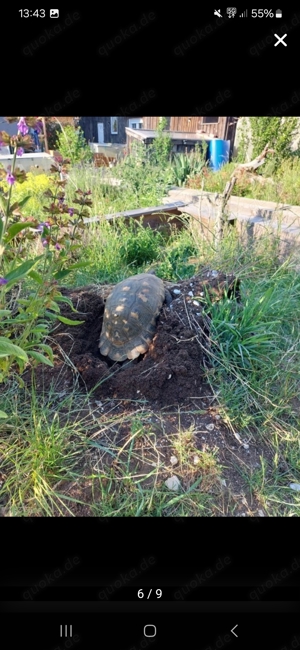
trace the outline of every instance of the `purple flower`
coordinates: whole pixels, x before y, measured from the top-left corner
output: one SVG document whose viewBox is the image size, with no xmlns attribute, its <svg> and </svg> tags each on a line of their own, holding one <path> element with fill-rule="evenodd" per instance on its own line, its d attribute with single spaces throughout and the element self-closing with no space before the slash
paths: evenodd
<svg viewBox="0 0 300 650">
<path fill-rule="evenodd" d="M 46 247 L 48 244 L 47 240 L 45 238 L 42 242 L 43 247 Z"/>
<path fill-rule="evenodd" d="M 18 156 L 22 156 L 24 153 L 24 149 L 21 147 L 20 146 L 17 150 L 17 154 Z"/>
<path fill-rule="evenodd" d="M 73 216 L 74 212 L 74 209 L 70 208 L 69 210 L 68 208 L 68 214 L 69 212 L 70 216 Z"/>
<path fill-rule="evenodd" d="M 38 232 L 42 232 L 44 228 L 45 227 L 49 228 L 50 226 L 49 222 L 42 222 L 37 226 L 36 231 Z"/>
<path fill-rule="evenodd" d="M 57 250 L 61 250 L 61 246 L 57 243 L 56 242 L 55 247 Z"/>
<path fill-rule="evenodd" d="M 13 185 L 15 183 L 15 179 L 13 175 L 9 172 L 8 171 L 6 178 L 7 182 L 11 185 Z"/>
<path fill-rule="evenodd" d="M 0 285 L 4 285 L 8 283 L 8 280 L 2 277 L 0 277 Z"/>
<path fill-rule="evenodd" d="M 24 136 L 28 134 L 29 130 L 24 117 L 20 117 L 20 119 L 18 123 L 18 133 Z"/>
</svg>

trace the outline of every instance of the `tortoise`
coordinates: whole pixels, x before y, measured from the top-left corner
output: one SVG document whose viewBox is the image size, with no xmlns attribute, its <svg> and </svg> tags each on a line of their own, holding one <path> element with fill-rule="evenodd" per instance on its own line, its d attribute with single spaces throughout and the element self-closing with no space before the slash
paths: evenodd
<svg viewBox="0 0 300 650">
<path fill-rule="evenodd" d="M 155 332 L 157 318 L 164 302 L 170 303 L 172 299 L 162 280 L 152 273 L 148 272 L 132 276 L 118 283 L 108 297 L 106 303 L 99 345 L 101 354 L 115 361 L 123 361 L 127 358 L 134 359 L 147 351 Z"/>
</svg>

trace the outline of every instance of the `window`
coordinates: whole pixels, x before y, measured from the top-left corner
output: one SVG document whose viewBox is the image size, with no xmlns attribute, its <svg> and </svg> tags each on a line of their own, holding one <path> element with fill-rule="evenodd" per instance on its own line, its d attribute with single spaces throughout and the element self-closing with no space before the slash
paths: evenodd
<svg viewBox="0 0 300 650">
<path fill-rule="evenodd" d="M 128 126 L 133 129 L 142 129 L 143 127 L 143 122 L 142 118 L 130 118 L 128 121 Z"/>
<path fill-rule="evenodd" d="M 111 117 L 111 134 L 118 134 L 118 118 L 116 117 Z"/>
<path fill-rule="evenodd" d="M 203 117 L 203 124 L 207 124 L 218 123 L 219 119 L 219 117 L 213 117 L 209 116 L 207 117 Z"/>
</svg>

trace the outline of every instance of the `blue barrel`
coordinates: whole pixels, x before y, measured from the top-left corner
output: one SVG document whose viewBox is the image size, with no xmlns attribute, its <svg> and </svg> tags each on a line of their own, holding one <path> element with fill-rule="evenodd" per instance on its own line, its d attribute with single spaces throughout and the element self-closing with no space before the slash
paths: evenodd
<svg viewBox="0 0 300 650">
<path fill-rule="evenodd" d="M 209 152 L 210 166 L 214 171 L 218 171 L 223 165 L 229 162 L 230 144 L 230 140 L 225 141 L 221 139 L 211 139 L 209 146 Z"/>
</svg>

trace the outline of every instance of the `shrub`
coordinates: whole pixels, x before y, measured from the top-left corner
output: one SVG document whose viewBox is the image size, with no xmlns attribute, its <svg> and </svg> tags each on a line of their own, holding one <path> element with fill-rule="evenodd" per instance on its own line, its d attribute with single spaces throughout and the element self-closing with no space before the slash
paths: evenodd
<svg viewBox="0 0 300 650">
<path fill-rule="evenodd" d="M 127 265 L 131 265 L 138 267 L 149 263 L 158 258 L 160 250 L 160 247 L 163 243 L 163 236 L 158 232 L 154 231 L 149 227 L 143 227 L 141 223 L 134 223 L 129 226 L 127 233 L 127 239 L 121 247 L 120 252 L 122 259 Z M 123 238 L 125 235 L 125 230 L 123 233 Z"/>
<path fill-rule="evenodd" d="M 268 142 L 275 153 L 272 158 L 273 164 L 273 170 L 269 167 L 268 171 L 266 166 L 264 166 L 264 173 L 267 175 L 273 171 L 276 171 L 282 162 L 284 160 L 292 155 L 292 151 L 291 147 L 292 141 L 297 125 L 297 118 L 293 117 L 281 118 L 283 117 L 250 117 L 251 133 L 251 137 L 253 145 L 253 158 L 260 154 Z"/>
<path fill-rule="evenodd" d="M 164 131 L 167 125 L 167 118 L 162 118 L 159 123 L 157 129 L 157 133 L 156 137 L 153 142 L 148 149 L 148 154 L 152 163 L 160 165 L 165 165 L 170 162 L 170 158 L 172 147 L 172 141 L 169 133 Z"/>
<path fill-rule="evenodd" d="M 158 273 L 163 277 L 170 280 L 181 279 L 192 276 L 195 270 L 195 264 L 190 260 L 191 256 L 197 255 L 198 250 L 187 230 L 182 230 L 180 234 L 176 233 L 173 241 L 169 241 L 168 245 L 161 251 L 161 257 L 163 257 L 158 266 Z"/>
<path fill-rule="evenodd" d="M 60 153 L 65 159 L 69 159 L 72 165 L 73 164 L 84 162 L 91 162 L 93 158 L 93 154 L 84 137 L 81 127 L 76 128 L 71 125 L 66 125 L 65 127 L 61 127 L 61 131 L 57 138 L 57 146 Z"/>
<path fill-rule="evenodd" d="M 18 123 L 18 136 L 11 136 L 4 131 L 0 131 L 0 141 L 12 147 L 14 151 L 12 165 L 8 171 L 0 170 L 0 179 L 5 179 L 6 191 L 1 191 L 0 230 L 0 382 L 6 379 L 13 372 L 22 373 L 26 365 L 41 362 L 53 366 L 53 353 L 51 347 L 44 342 L 52 326 L 52 321 L 60 320 L 69 324 L 77 324 L 82 321 L 71 321 L 60 316 L 59 302 L 67 302 L 73 308 L 68 298 L 63 297 L 58 288 L 58 281 L 79 267 L 85 266 L 86 262 L 77 262 L 77 252 L 81 245 L 76 243 L 76 239 L 81 239 L 79 232 L 83 225 L 83 218 L 89 215 L 88 209 L 91 205 L 90 192 L 76 191 L 76 197 L 73 201 L 76 207 L 70 207 L 66 204 L 64 188 L 67 182 L 61 179 L 67 168 L 67 162 L 62 159 L 52 166 L 51 171 L 58 175 L 44 194 L 50 201 L 50 206 L 42 209 L 47 220 L 40 223 L 36 218 L 26 219 L 22 218 L 22 210 L 30 195 L 13 202 L 12 197 L 13 187 L 27 181 L 26 173 L 16 166 L 17 154 L 22 154 L 29 141 L 29 127 L 35 127 L 37 118 L 31 117 L 27 118 L 21 117 Z M 40 239 L 42 253 L 32 259 L 28 253 L 28 243 L 36 242 Z M 10 122 L 18 121 L 18 117 L 6 118 Z M 21 292 L 26 279 L 26 290 Z M 5 417 L 2 411 L 0 417 Z"/>
<path fill-rule="evenodd" d="M 174 154 L 173 161 L 174 182 L 179 186 L 183 186 L 186 182 L 191 180 L 195 177 L 200 177 L 207 168 L 206 156 L 207 150 L 207 143 L 201 147 L 197 143 L 194 151 L 184 154 L 182 153 L 178 154 Z"/>
</svg>

